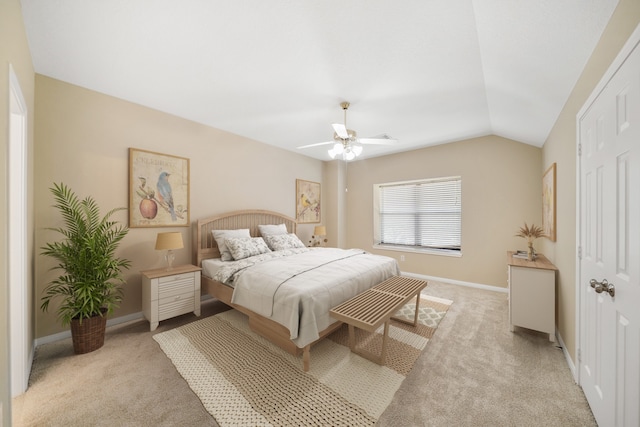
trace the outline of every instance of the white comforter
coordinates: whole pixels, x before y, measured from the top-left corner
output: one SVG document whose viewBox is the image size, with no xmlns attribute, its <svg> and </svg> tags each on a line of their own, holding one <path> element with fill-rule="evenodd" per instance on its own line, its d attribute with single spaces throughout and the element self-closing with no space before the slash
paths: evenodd
<svg viewBox="0 0 640 427">
<path fill-rule="evenodd" d="M 330 309 L 363 291 L 400 272 L 397 262 L 393 258 L 371 254 L 358 249 L 315 248 L 293 251 L 285 256 L 276 252 L 262 255 L 231 263 L 223 269 L 219 270 L 214 279 L 226 283 L 232 283 L 234 287 L 232 302 L 245 307 L 261 315 L 276 321 L 289 329 L 292 341 L 301 348 L 320 338 L 318 333 L 336 321 L 328 315 Z"/>
</svg>

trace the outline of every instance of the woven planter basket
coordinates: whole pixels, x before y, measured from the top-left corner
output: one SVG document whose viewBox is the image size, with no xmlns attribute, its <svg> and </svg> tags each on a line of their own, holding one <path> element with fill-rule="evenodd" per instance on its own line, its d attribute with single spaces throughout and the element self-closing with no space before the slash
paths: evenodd
<svg viewBox="0 0 640 427">
<path fill-rule="evenodd" d="M 75 354 L 82 354 L 94 351 L 102 347 L 104 343 L 106 324 L 106 310 L 103 309 L 103 316 L 96 316 L 89 318 L 82 319 L 82 322 L 76 319 L 72 319 L 71 324 L 71 329 L 73 345 Z"/>
</svg>

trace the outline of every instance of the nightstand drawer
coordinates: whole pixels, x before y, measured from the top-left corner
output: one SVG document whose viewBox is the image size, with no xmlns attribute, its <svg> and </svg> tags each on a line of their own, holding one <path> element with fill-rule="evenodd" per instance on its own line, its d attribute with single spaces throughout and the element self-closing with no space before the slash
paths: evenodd
<svg viewBox="0 0 640 427">
<path fill-rule="evenodd" d="M 158 278 L 159 283 L 163 286 L 168 285 L 172 282 L 177 282 L 185 280 L 193 280 L 194 278 L 194 273 L 192 272 L 187 272 L 189 273 L 176 274 Z"/>
<path fill-rule="evenodd" d="M 195 283 L 194 277 L 192 273 L 191 275 L 184 276 L 186 275 L 180 275 L 183 277 L 179 280 L 172 280 L 163 283 L 160 279 L 160 285 L 158 291 L 158 296 L 159 300 L 163 300 L 165 298 L 185 293 L 191 291 L 193 294 Z"/>
<path fill-rule="evenodd" d="M 160 321 L 194 311 L 194 291 L 189 294 L 184 294 L 164 299 L 159 301 L 158 314 L 158 320 Z"/>
</svg>

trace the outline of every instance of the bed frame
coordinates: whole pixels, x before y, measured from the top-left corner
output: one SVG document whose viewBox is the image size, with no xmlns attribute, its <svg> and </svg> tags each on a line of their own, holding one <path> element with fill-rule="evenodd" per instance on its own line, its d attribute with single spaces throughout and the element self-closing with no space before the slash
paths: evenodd
<svg viewBox="0 0 640 427">
<path fill-rule="evenodd" d="M 211 230 L 241 229 L 248 228 L 251 236 L 258 237 L 259 233 L 258 225 L 276 225 L 284 223 L 290 233 L 295 233 L 297 224 L 295 219 L 275 212 L 263 210 L 243 210 L 197 220 L 197 238 L 196 255 L 197 265 L 201 266 L 202 259 L 219 258 L 220 254 Z M 319 340 L 300 349 L 290 340 L 290 331 L 284 326 L 246 308 L 231 303 L 233 288 L 203 275 L 201 279 L 201 287 L 209 294 L 215 298 L 248 316 L 248 322 L 251 329 L 293 355 L 303 355 L 303 370 L 308 372 L 310 361 L 310 347 L 314 344 L 340 327 L 342 323 L 337 321 L 321 332 Z"/>
</svg>

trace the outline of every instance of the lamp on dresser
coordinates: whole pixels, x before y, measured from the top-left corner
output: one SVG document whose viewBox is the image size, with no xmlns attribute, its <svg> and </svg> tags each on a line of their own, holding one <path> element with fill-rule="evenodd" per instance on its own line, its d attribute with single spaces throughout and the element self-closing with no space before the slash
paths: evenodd
<svg viewBox="0 0 640 427">
<path fill-rule="evenodd" d="M 167 261 L 167 269 L 168 271 L 172 269 L 173 262 L 175 258 L 174 250 L 178 249 L 182 249 L 184 246 L 181 232 L 165 232 L 163 233 L 158 233 L 155 246 L 155 250 L 166 250 L 165 260 Z"/>
</svg>

